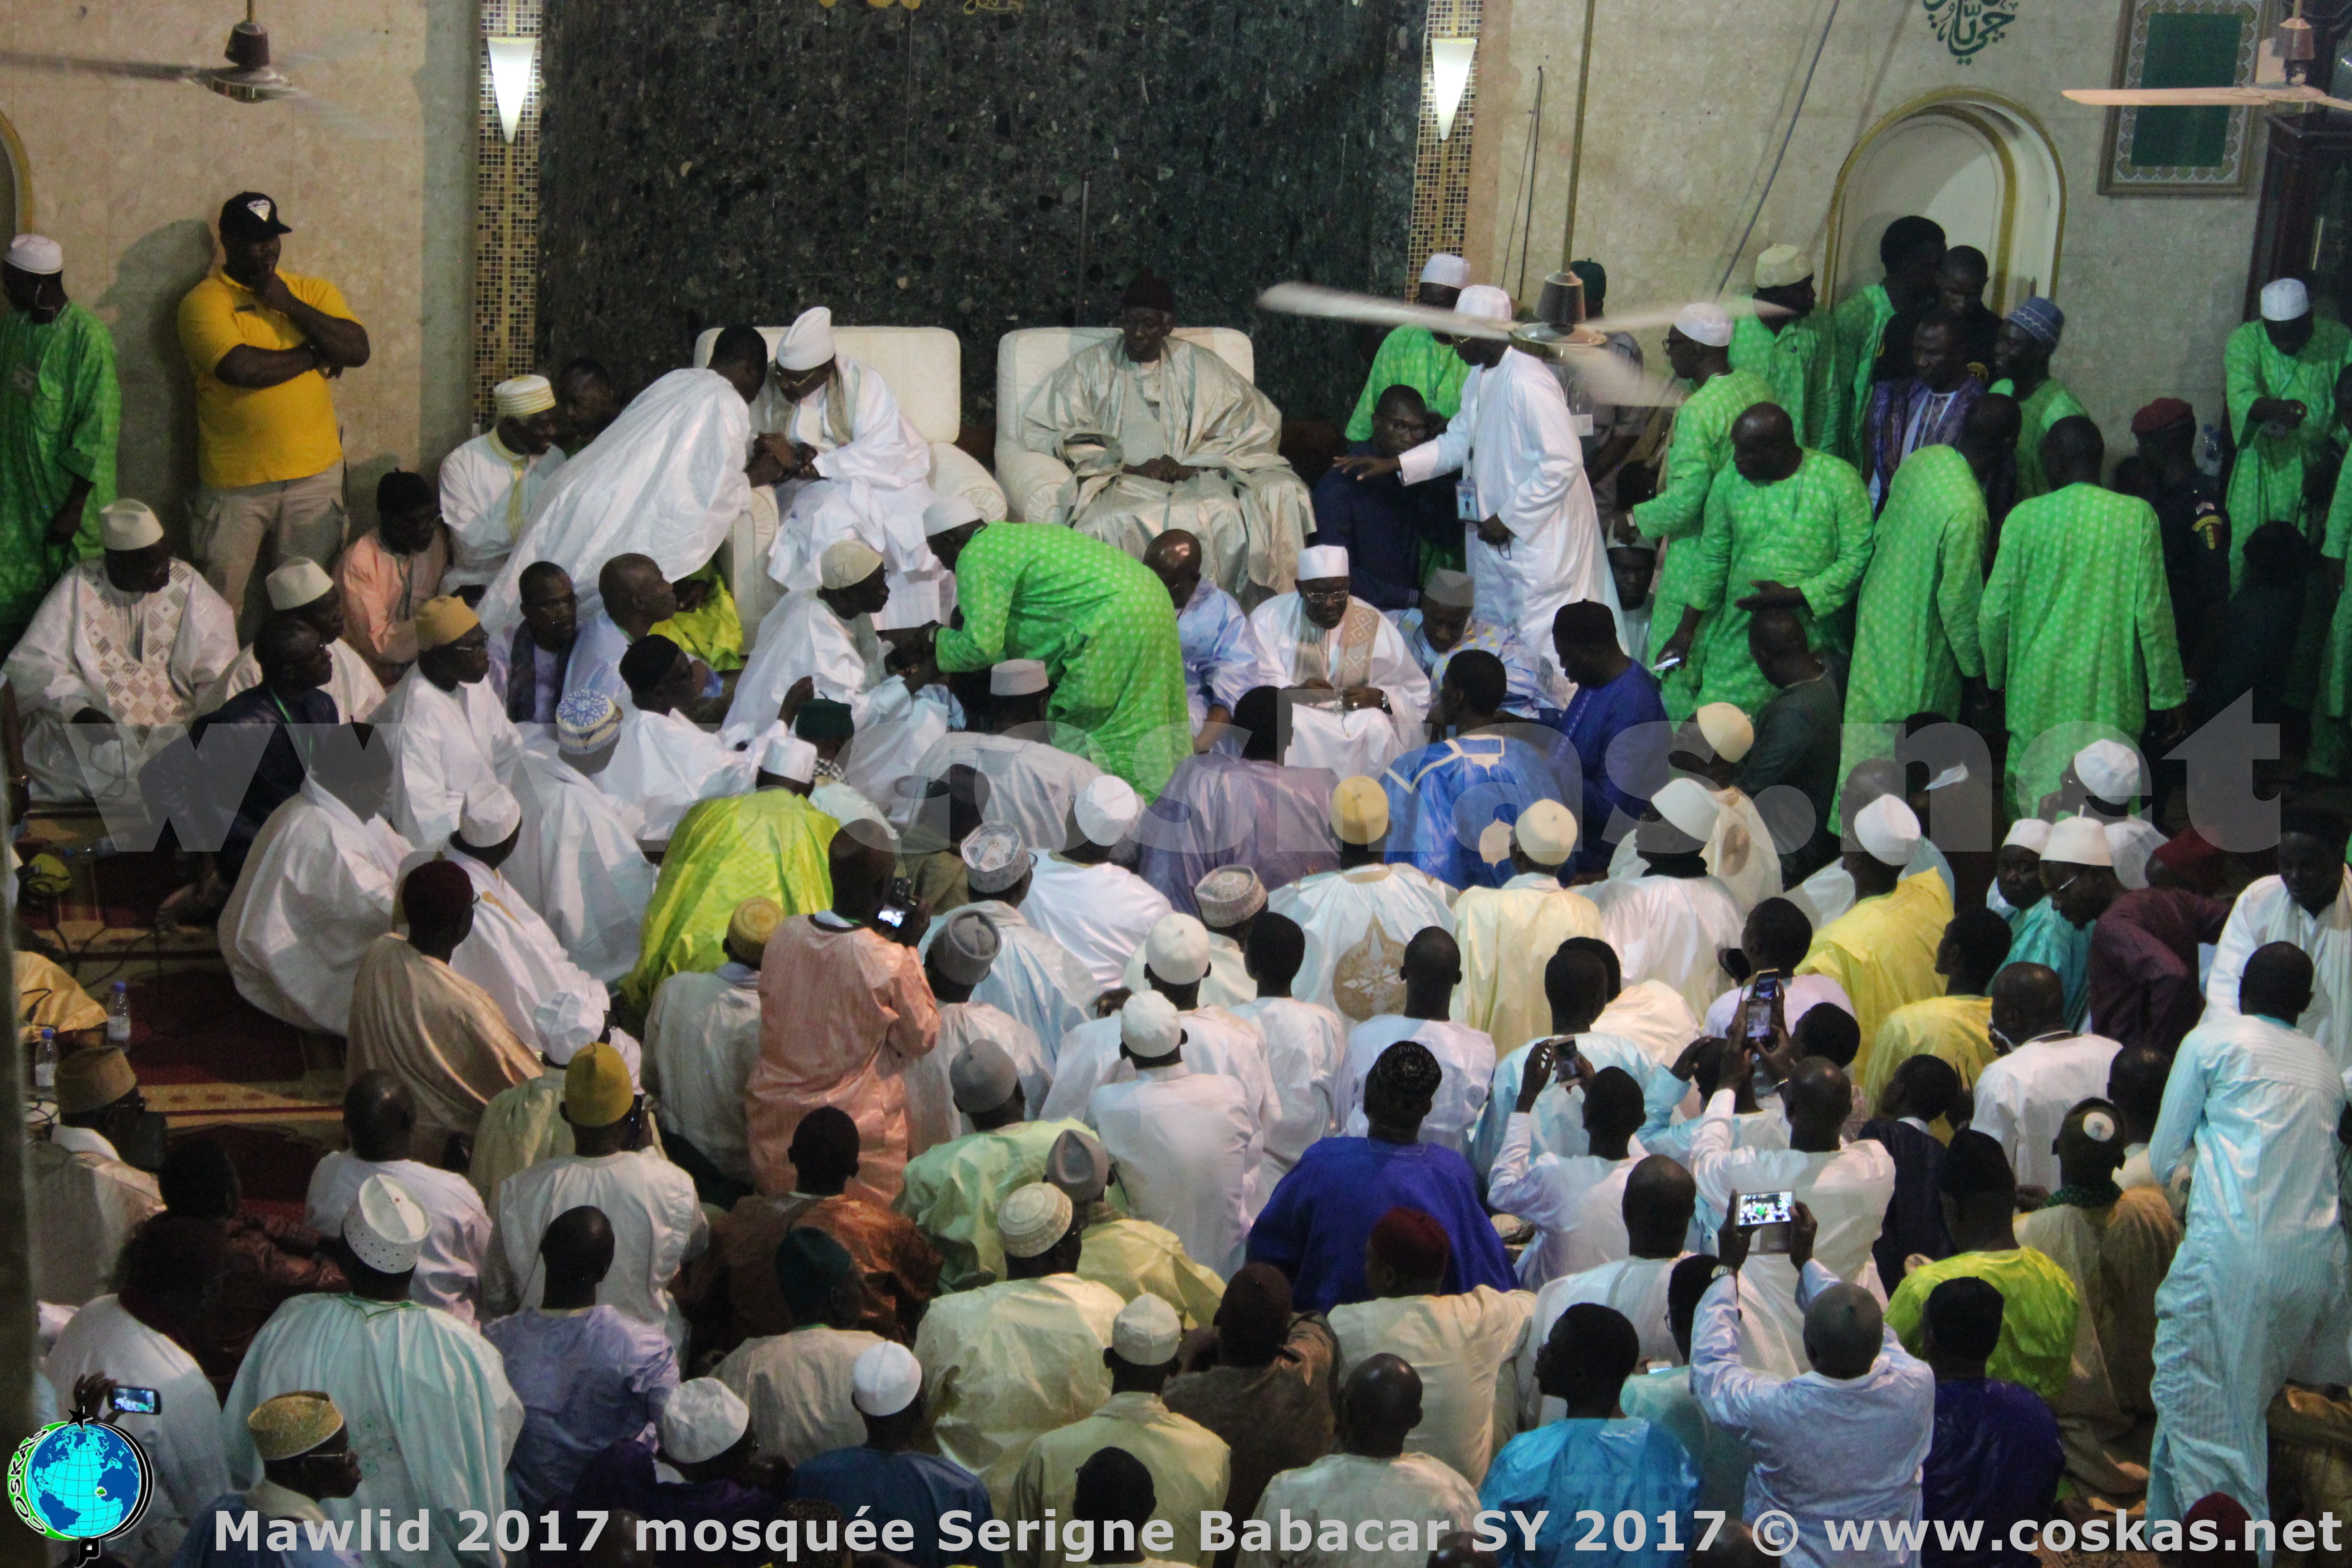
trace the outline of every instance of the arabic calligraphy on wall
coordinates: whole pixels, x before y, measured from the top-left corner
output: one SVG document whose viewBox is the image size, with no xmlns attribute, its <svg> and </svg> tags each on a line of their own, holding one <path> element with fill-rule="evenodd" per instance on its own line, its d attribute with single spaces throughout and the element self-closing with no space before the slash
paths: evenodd
<svg viewBox="0 0 2352 1568">
<path fill-rule="evenodd" d="M 1937 41 L 1944 45 L 1956 60 L 1969 64 L 1980 51 L 2004 37 L 2010 26 L 2017 20 L 2019 0 L 1921 0 Z"/>
</svg>

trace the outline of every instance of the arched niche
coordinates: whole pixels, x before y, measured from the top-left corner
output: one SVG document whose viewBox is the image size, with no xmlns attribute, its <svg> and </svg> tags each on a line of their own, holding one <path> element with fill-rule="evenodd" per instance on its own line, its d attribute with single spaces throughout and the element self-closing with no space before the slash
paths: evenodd
<svg viewBox="0 0 2352 1568">
<path fill-rule="evenodd" d="M 33 215 L 29 173 L 23 144 L 7 117 L 0 114 L 0 223 L 6 226 L 0 233 L 13 235 L 31 230 Z"/>
<path fill-rule="evenodd" d="M 1891 220 L 1910 212 L 1939 222 L 1951 244 L 1977 246 L 1991 264 L 1986 304 L 2002 315 L 2032 293 L 2055 297 L 2065 211 L 2064 174 L 2054 146 L 2038 121 L 2021 106 L 1992 94 L 1954 90 L 1916 100 L 1883 118 L 1860 139 L 1840 171 L 1832 210 L 1829 241 L 1832 298 L 1879 279 L 1878 239 Z"/>
</svg>

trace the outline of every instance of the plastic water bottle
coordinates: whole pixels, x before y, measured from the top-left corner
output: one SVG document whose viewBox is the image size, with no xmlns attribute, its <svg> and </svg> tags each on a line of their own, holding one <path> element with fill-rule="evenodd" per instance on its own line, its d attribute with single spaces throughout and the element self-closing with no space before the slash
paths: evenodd
<svg viewBox="0 0 2352 1568">
<path fill-rule="evenodd" d="M 40 1030 L 34 1070 L 34 1085 L 37 1097 L 53 1099 L 59 1056 L 56 1029 L 45 1026 Z"/>
<path fill-rule="evenodd" d="M 126 1050 L 130 1046 L 131 1035 L 131 1017 L 127 982 L 117 980 L 112 983 L 107 1005 L 106 1039 L 110 1045 Z"/>
</svg>

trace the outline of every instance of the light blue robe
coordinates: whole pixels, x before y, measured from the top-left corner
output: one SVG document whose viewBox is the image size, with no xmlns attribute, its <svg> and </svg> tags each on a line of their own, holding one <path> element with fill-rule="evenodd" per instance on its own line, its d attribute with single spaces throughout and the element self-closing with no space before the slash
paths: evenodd
<svg viewBox="0 0 2352 1568">
<path fill-rule="evenodd" d="M 1675 1436 L 1647 1420 L 1626 1417 L 1614 1419 L 1565 1418 L 1517 1436 L 1496 1457 L 1480 1487 L 1481 1510 L 1516 1511 L 1528 1518 L 1549 1511 L 1531 1551 L 1516 1527 L 1496 1554 L 1498 1568 L 1565 1568 L 1570 1564 L 1607 1568 L 1678 1568 L 1697 1539 L 1693 1525 L 1700 1477 L 1691 1458 Z M 1577 1543 L 1591 1534 L 1590 1522 L 1577 1517 L 1584 1510 L 1597 1510 L 1607 1523 L 1599 1550 L 1581 1550 Z M 1629 1514 L 1641 1516 L 1643 1545 L 1627 1550 L 1615 1529 L 1633 1533 Z M 1659 1516 L 1673 1515 L 1671 1537 Z"/>
<path fill-rule="evenodd" d="M 1433 691 L 1439 688 L 1453 654 L 1473 648 L 1492 653 L 1503 662 L 1508 681 L 1507 705 L 1514 711 L 1533 719 L 1542 710 L 1557 706 L 1540 685 L 1538 665 L 1515 631 L 1481 619 L 1473 614 L 1460 640 L 1451 648 L 1440 653 L 1430 645 L 1424 633 L 1423 611 L 1417 607 L 1389 613 L 1412 656 L 1428 676 Z"/>
</svg>

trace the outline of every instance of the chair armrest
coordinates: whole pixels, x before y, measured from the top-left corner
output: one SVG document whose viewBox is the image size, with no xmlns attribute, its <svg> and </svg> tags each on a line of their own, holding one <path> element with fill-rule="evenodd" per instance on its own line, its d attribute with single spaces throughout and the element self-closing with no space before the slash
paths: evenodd
<svg viewBox="0 0 2352 1568">
<path fill-rule="evenodd" d="M 735 602 L 747 649 L 753 642 L 762 618 L 782 593 L 766 573 L 767 559 L 780 522 L 772 489 L 764 486 L 752 489 L 751 504 L 739 513 L 721 548 L 722 570 Z"/>
<path fill-rule="evenodd" d="M 1006 496 L 1012 521 L 1049 521 L 1057 494 L 1073 475 L 1066 465 L 1050 456 L 1024 449 L 1007 451 L 1000 448 L 997 478 Z"/>
<path fill-rule="evenodd" d="M 1005 518 L 1007 502 L 1004 491 L 982 464 L 950 442 L 932 442 L 931 487 L 943 498 L 962 495 L 979 508 L 984 519 L 997 521 Z"/>
</svg>

